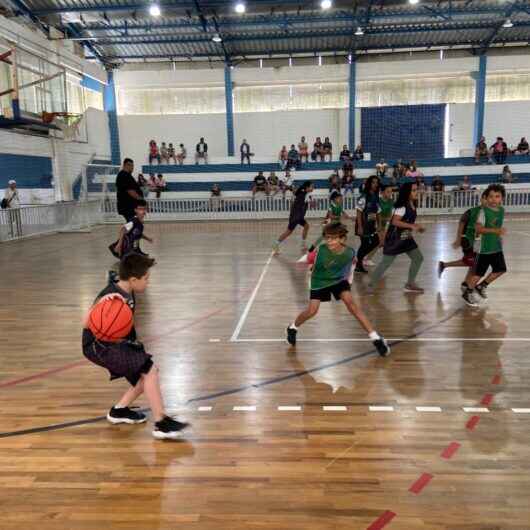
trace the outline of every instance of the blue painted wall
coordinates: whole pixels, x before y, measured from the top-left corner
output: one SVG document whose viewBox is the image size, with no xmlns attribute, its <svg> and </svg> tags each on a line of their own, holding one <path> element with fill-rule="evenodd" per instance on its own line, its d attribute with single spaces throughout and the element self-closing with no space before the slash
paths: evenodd
<svg viewBox="0 0 530 530">
<path fill-rule="evenodd" d="M 52 173 L 52 160 L 48 157 L 23 155 L 7 154 L 0 153 L 0 188 L 5 188 L 10 179 L 15 179 L 19 188 L 51 188 Z"/>
<path fill-rule="evenodd" d="M 376 161 L 381 158 L 392 159 L 416 160 L 421 159 L 444 158 L 444 135 L 445 105 L 409 105 L 401 106 L 370 108 L 362 108 L 362 129 L 361 133 L 362 143 L 365 151 L 371 153 L 372 160 Z"/>
</svg>

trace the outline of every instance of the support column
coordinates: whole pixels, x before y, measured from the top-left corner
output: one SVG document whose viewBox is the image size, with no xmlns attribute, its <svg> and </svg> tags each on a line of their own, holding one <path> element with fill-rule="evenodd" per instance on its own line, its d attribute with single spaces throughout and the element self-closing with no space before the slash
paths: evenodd
<svg viewBox="0 0 530 530">
<path fill-rule="evenodd" d="M 356 54 L 351 54 L 351 61 L 349 65 L 349 81 L 348 85 L 349 91 L 349 103 L 348 126 L 348 147 L 353 151 L 355 148 L 355 116 L 356 94 Z"/>
<path fill-rule="evenodd" d="M 104 90 L 104 109 L 107 113 L 110 133 L 110 140 L 111 160 L 113 165 L 121 165 L 121 157 L 119 133 L 119 129 L 117 115 L 117 110 L 115 88 L 113 76 L 113 71 L 107 71 L 107 84 Z"/>
<path fill-rule="evenodd" d="M 227 152 L 228 156 L 234 156 L 234 132 L 233 109 L 233 88 L 231 76 L 231 68 L 229 64 L 225 62 L 225 90 L 226 112 L 226 121 L 227 143 Z"/>
<path fill-rule="evenodd" d="M 479 68 L 478 72 L 474 72 L 473 76 L 475 80 L 475 98 L 474 121 L 474 127 L 473 146 L 476 145 L 483 134 L 484 126 L 485 103 L 486 87 L 487 63 L 487 55 L 484 53 L 479 56 Z"/>
</svg>

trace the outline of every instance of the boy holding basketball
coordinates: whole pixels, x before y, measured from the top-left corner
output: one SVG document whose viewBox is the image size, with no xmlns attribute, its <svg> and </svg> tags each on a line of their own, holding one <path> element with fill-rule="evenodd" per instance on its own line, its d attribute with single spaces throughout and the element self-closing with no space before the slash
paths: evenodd
<svg viewBox="0 0 530 530">
<path fill-rule="evenodd" d="M 124 423 L 133 424 L 146 422 L 146 416 L 142 413 L 128 408 L 142 393 L 145 393 L 155 421 L 153 436 L 158 439 L 175 439 L 188 424 L 180 422 L 166 415 L 163 404 L 158 376 L 158 369 L 154 366 L 151 355 L 145 352 L 144 345 L 137 340 L 136 333 L 132 320 L 132 313 L 135 307 L 135 293 L 143 293 L 147 288 L 149 277 L 149 269 L 154 265 L 154 260 L 138 254 L 128 254 L 120 263 L 118 282 L 110 282 L 99 294 L 87 317 L 82 336 L 82 347 L 85 357 L 95 364 L 104 367 L 109 371 L 111 380 L 123 377 L 127 379 L 131 386 L 107 414 L 107 420 L 114 424 Z M 119 301 L 128 307 L 119 307 Z"/>
</svg>

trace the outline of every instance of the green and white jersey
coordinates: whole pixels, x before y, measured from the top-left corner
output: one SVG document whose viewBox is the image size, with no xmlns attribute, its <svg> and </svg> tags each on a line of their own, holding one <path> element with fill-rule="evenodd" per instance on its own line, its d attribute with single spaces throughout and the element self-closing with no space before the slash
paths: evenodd
<svg viewBox="0 0 530 530">
<path fill-rule="evenodd" d="M 475 242 L 475 251 L 481 254 L 494 254 L 502 251 L 502 237 L 496 234 L 490 233 L 477 235 Z M 502 227 L 504 218 L 504 208 L 493 209 L 488 207 L 482 207 L 475 222 L 487 228 L 495 228 L 497 229 Z"/>
<path fill-rule="evenodd" d="M 347 280 L 350 274 L 356 252 L 350 247 L 345 246 L 341 253 L 333 253 L 325 243 L 318 247 L 311 276 L 310 285 L 310 290 L 319 290 L 339 283 L 344 280 Z"/>
<path fill-rule="evenodd" d="M 466 223 L 464 232 L 462 236 L 468 240 L 469 244 L 473 245 L 475 239 L 476 225 L 478 217 L 482 208 L 480 205 L 476 207 L 472 208 L 465 212 L 461 219 Z"/>
<path fill-rule="evenodd" d="M 344 205 L 333 202 L 331 202 L 328 209 L 329 217 L 331 222 L 340 222 L 342 218 L 343 213 L 344 211 L 343 206 Z"/>
</svg>

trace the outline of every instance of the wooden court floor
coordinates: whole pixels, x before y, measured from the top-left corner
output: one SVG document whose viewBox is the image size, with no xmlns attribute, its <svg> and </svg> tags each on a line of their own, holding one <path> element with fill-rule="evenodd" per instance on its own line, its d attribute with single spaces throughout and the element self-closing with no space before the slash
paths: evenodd
<svg viewBox="0 0 530 530">
<path fill-rule="evenodd" d="M 379 359 L 355 322 L 339 304 L 324 304 L 319 315 L 300 330 L 296 352 L 283 341 L 285 327 L 307 303 L 306 272 L 294 264 L 300 253 L 300 233 L 289 239 L 279 257 L 270 258 L 271 245 L 285 223 L 259 222 L 213 224 L 149 224 L 146 230 L 156 241 L 143 247 L 158 259 L 148 291 L 138 299 L 137 331 L 160 367 L 163 391 L 169 410 L 194 424 L 181 442 L 154 441 L 149 425 L 111 426 L 103 417 L 125 387 L 124 381 L 109 383 L 105 372 L 83 360 L 80 347 L 81 320 L 114 262 L 106 247 L 118 231 L 115 225 L 100 227 L 87 234 L 63 234 L 0 245 L 0 530 L 131 530 L 216 529 L 334 530 L 339 529 L 446 530 L 530 530 L 530 314 L 529 307 L 530 233 L 527 219 L 509 219 L 505 246 L 509 273 L 490 289 L 489 305 L 477 311 L 463 306 L 458 292 L 463 270 L 450 270 L 438 281 L 435 270 L 438 259 L 456 259 L 459 253 L 450 247 L 457 224 L 447 219 L 429 220 L 427 232 L 418 239 L 426 258 L 418 282 L 427 289 L 423 296 L 405 295 L 401 290 L 408 264 L 406 257 L 400 258 L 376 296 L 361 297 L 361 303 L 380 331 L 393 342 L 391 358 Z M 364 278 L 356 280 L 354 292 L 363 293 Z"/>
</svg>

